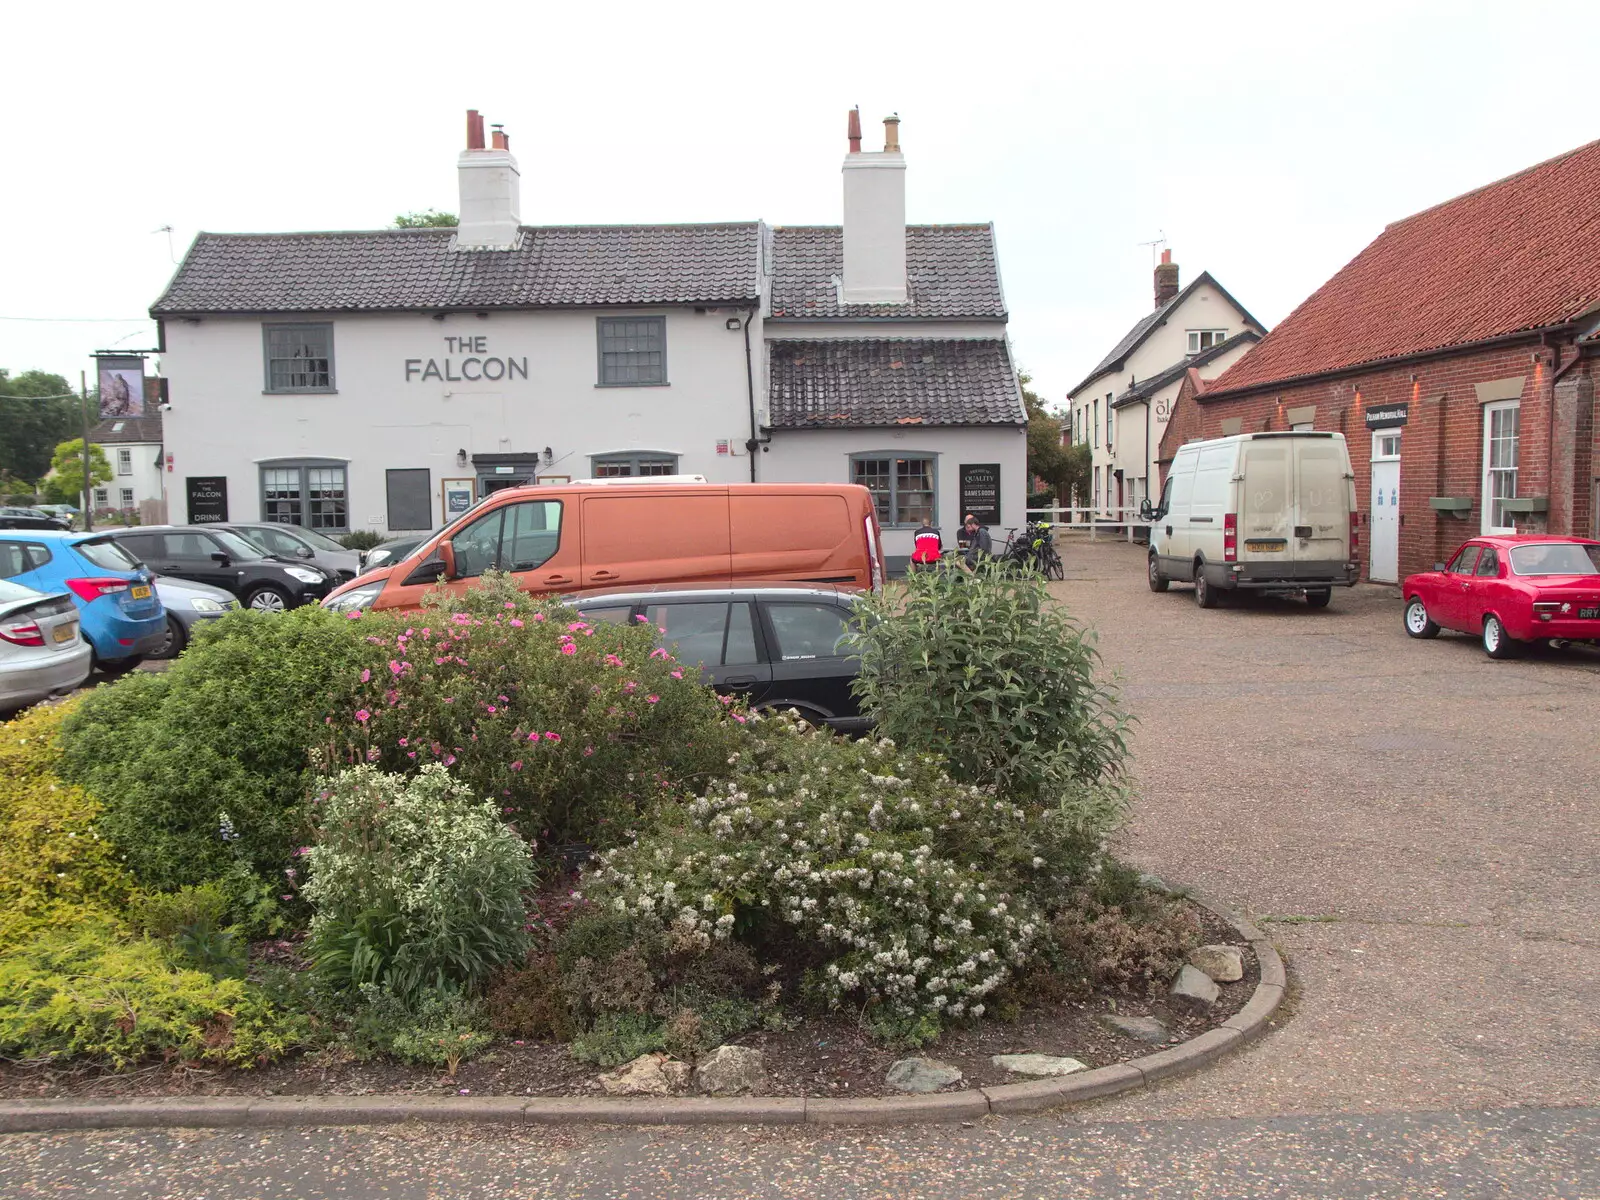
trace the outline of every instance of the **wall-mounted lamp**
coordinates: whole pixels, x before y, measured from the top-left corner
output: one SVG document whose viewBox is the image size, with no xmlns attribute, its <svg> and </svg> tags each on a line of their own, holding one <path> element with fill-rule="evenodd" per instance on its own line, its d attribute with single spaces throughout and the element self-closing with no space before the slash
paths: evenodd
<svg viewBox="0 0 1600 1200">
<path fill-rule="evenodd" d="M 456 453 L 456 463 L 458 467 L 466 467 L 468 460 L 468 451 L 464 448 L 459 448 Z"/>
<path fill-rule="evenodd" d="M 546 466 L 551 465 L 553 461 L 553 449 L 547 445 L 542 452 L 543 461 Z"/>
<path fill-rule="evenodd" d="M 725 323 L 725 328 L 731 331 L 736 331 L 742 328 L 742 322 L 740 318 L 736 317 L 729 317 Z"/>
</svg>

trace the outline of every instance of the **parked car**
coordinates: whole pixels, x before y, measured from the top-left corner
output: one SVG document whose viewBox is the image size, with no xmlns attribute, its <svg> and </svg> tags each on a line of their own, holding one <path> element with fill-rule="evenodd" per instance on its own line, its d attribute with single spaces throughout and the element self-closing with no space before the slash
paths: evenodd
<svg viewBox="0 0 1600 1200">
<path fill-rule="evenodd" d="M 1433 638 L 1446 629 L 1480 636 L 1486 654 L 1497 659 L 1512 657 L 1521 645 L 1536 641 L 1564 642 L 1574 641 L 1600 642 L 1600 540 L 1543 535 L 1487 535 L 1468 540 L 1447 563 L 1437 563 L 1433 571 L 1410 575 L 1403 584 L 1405 630 L 1413 638 Z"/>
<path fill-rule="evenodd" d="M 111 673 L 129 670 L 161 646 L 165 639 L 165 613 L 155 592 L 151 573 L 106 532 L 72 533 L 41 530 L 0 532 L 0 578 L 45 594 L 70 593 L 79 612 L 83 637 L 92 645 L 94 666 Z"/>
<path fill-rule="evenodd" d="M 262 611 L 281 611 L 323 598 L 337 582 L 328 572 L 300 560 L 268 555 L 237 534 L 211 526 L 152 526 L 113 531 L 111 536 L 160 575 L 206 584 L 228 591 L 247 606 Z"/>
<path fill-rule="evenodd" d="M 418 547 L 443 530 L 437 530 L 430 534 L 412 535 L 387 540 L 372 548 L 365 556 L 362 573 L 370 572 L 380 567 L 406 558 Z"/>
<path fill-rule="evenodd" d="M 347 549 L 324 534 L 295 525 L 271 523 L 249 524 L 232 523 L 210 527 L 230 530 L 249 541 L 267 554 L 286 559 L 308 561 L 342 582 L 355 578 L 361 569 L 361 557 L 358 552 Z"/>
<path fill-rule="evenodd" d="M 1141 516 L 1152 522 L 1147 568 L 1150 589 L 1164 593 L 1172 581 L 1192 582 L 1199 607 L 1214 608 L 1221 592 L 1242 589 L 1302 592 L 1311 607 L 1326 607 L 1335 586 L 1352 587 L 1359 579 L 1359 534 L 1353 472 L 1343 434 L 1307 431 L 1247 434 L 1189 443 L 1178 449 L 1156 506 L 1141 504 Z"/>
<path fill-rule="evenodd" d="M 842 640 L 854 612 L 854 592 L 836 587 L 772 584 L 663 586 L 635 590 L 586 593 L 568 600 L 587 620 L 624 624 L 643 619 L 662 632 L 657 639 L 683 663 L 700 667 L 703 680 L 722 694 L 739 694 L 756 710 L 798 710 L 808 721 L 847 733 L 860 733 L 871 727 L 871 719 L 862 715 L 851 685 L 859 673 L 859 659 L 849 653 Z"/>
<path fill-rule="evenodd" d="M 416 609 L 432 586 L 461 590 L 490 568 L 513 573 L 521 587 L 532 593 L 569 593 L 601 587 L 776 581 L 839 585 L 859 589 L 883 586 L 883 556 L 873 498 L 864 486 L 836 484 L 713 484 L 670 477 L 653 482 L 632 478 L 586 480 L 571 484 L 510 488 L 495 493 L 402 559 L 341 586 L 326 602 L 334 609 Z"/>
<path fill-rule="evenodd" d="M 0 507 L 0 529 L 41 529 L 62 531 L 72 529 L 69 521 L 36 508 L 11 506 Z"/>
<path fill-rule="evenodd" d="M 69 593 L 48 594 L 0 579 L 0 713 L 7 713 L 76 688 L 90 675 L 92 664 L 92 647 L 81 637 L 79 612 Z"/>
<path fill-rule="evenodd" d="M 155 580 L 156 591 L 166 612 L 167 638 L 161 647 L 148 657 L 159 659 L 174 659 L 189 643 L 197 626 L 207 621 L 216 619 L 240 607 L 240 600 L 228 591 L 205 584 L 158 575 Z"/>
</svg>

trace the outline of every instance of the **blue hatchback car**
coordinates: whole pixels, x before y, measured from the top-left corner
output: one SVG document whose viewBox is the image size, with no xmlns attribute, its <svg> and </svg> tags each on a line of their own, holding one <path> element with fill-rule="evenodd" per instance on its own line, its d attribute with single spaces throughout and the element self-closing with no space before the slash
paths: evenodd
<svg viewBox="0 0 1600 1200">
<path fill-rule="evenodd" d="M 60 532 L 41 530 L 0 530 L 0 577 L 44 593 L 69 593 L 80 611 L 82 637 L 92 645 L 94 665 L 105 672 L 120 672 L 136 666 L 145 656 L 161 649 L 166 640 L 166 615 L 153 586 L 152 574 L 105 533 Z"/>
</svg>

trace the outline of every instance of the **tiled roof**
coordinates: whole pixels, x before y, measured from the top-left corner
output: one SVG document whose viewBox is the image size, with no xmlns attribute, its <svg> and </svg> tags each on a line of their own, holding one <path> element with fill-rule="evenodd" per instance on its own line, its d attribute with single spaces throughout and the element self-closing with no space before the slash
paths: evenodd
<svg viewBox="0 0 1600 1200">
<path fill-rule="evenodd" d="M 921 339 L 889 340 L 867 339 L 769 340 L 771 428 L 841 428 L 901 426 L 1022 425 L 1027 423 L 1014 368 L 1006 341 L 999 339 Z"/>
<path fill-rule="evenodd" d="M 837 319 L 1006 319 L 992 225 L 908 226 L 906 231 L 909 302 L 903 305 L 840 305 L 836 281 L 843 271 L 842 229 L 837 226 L 781 226 L 773 228 L 773 274 L 772 315 L 774 319 L 820 320 Z"/>
<path fill-rule="evenodd" d="M 1579 316 L 1600 301 L 1600 145 L 1597 141 L 1389 225 L 1368 247 L 1314 293 L 1260 343 L 1206 390 L 1207 399 L 1226 391 L 1268 384 L 1562 324 Z"/>
<path fill-rule="evenodd" d="M 503 251 L 455 251 L 453 229 L 277 234 L 199 234 L 167 290 L 150 310 L 155 316 L 235 312 L 306 312 L 693 303 L 750 303 L 760 297 L 759 254 L 760 225 L 755 222 L 699 225 L 523 227 L 517 248 Z"/>
<path fill-rule="evenodd" d="M 1138 321 L 1082 381 L 1067 394 L 1074 395 L 1104 372 L 1119 369 L 1124 361 L 1202 284 L 1209 284 L 1224 296 L 1251 326 L 1263 328 L 1207 271 L 1203 272 L 1164 305 L 1157 308 Z"/>
<path fill-rule="evenodd" d="M 1180 378 L 1188 368 L 1204 366 L 1243 344 L 1259 342 L 1262 336 L 1253 330 L 1245 330 L 1193 356 L 1188 356 L 1157 374 L 1139 382 L 1116 397 L 1111 406 L 1115 409 L 1148 397 Z"/>
<path fill-rule="evenodd" d="M 92 444 L 153 443 L 160 444 L 163 440 L 163 418 L 159 414 L 142 417 L 120 417 L 103 420 L 91 428 L 89 439 Z"/>
</svg>

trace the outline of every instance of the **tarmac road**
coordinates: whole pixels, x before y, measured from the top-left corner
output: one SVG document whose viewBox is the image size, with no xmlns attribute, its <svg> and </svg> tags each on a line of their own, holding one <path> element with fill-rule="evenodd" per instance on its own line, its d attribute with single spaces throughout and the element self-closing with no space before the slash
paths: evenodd
<svg viewBox="0 0 1600 1200">
<path fill-rule="evenodd" d="M 1121 673 L 1139 723 L 1134 756 L 1142 796 L 1122 845 L 1129 858 L 1173 881 L 1198 885 L 1264 926 L 1287 957 L 1293 987 L 1286 1021 L 1259 1042 L 1192 1077 L 1068 1113 L 889 1131 L 404 1129 L 14 1136 L 0 1145 L 0 1196 L 144 1197 L 423 1196 L 741 1197 L 1290 1196 L 1600 1197 L 1600 1094 L 1600 887 L 1596 886 L 1600 798 L 1600 652 L 1582 647 L 1493 663 L 1466 637 L 1416 643 L 1403 635 L 1395 589 L 1366 586 L 1337 594 L 1326 612 L 1287 599 L 1251 598 L 1201 612 L 1185 589 L 1150 594 L 1138 546 L 1070 543 L 1057 597 L 1098 630 L 1107 665 Z"/>
</svg>

